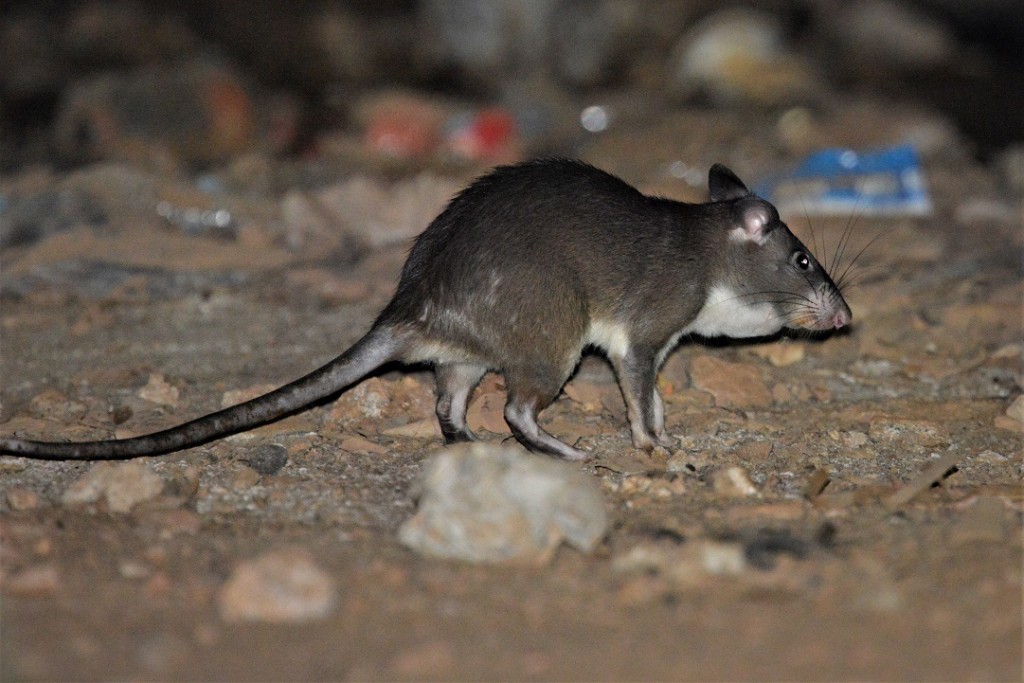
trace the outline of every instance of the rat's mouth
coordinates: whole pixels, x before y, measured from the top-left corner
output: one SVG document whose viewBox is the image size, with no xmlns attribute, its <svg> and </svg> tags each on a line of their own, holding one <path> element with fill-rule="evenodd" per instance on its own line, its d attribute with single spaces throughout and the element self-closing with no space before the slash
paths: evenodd
<svg viewBox="0 0 1024 683">
<path fill-rule="evenodd" d="M 812 312 L 805 312 L 799 313 L 791 317 L 789 322 L 792 327 L 816 331 L 823 331 L 835 329 L 840 329 L 849 325 L 852 317 L 847 311 L 839 310 L 819 317 Z"/>
</svg>

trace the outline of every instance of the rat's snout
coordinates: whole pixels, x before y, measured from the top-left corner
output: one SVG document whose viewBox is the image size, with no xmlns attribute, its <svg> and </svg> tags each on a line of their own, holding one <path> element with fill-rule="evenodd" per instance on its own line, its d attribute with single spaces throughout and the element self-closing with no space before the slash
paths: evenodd
<svg viewBox="0 0 1024 683">
<path fill-rule="evenodd" d="M 819 331 L 837 330 L 848 326 L 852 320 L 852 312 L 837 290 L 826 283 L 818 287 L 805 298 L 806 303 L 796 306 L 790 316 L 788 326 L 795 328 L 801 328 Z"/>
<path fill-rule="evenodd" d="M 852 315 L 848 308 L 847 309 L 838 311 L 834 314 L 832 322 L 835 329 L 840 329 L 848 325 L 851 321 Z"/>
</svg>

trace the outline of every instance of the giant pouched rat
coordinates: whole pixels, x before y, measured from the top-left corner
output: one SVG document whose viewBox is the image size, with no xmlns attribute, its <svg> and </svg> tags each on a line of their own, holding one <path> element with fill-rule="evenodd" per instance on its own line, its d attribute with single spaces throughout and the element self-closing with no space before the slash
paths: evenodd
<svg viewBox="0 0 1024 683">
<path fill-rule="evenodd" d="M 249 401 L 149 435 L 126 439 L 78 443 L 52 443 L 0 437 L 0 452 L 47 459 L 120 459 L 175 451 L 272 421 L 345 389 L 379 367 L 393 361 L 433 364 L 437 382 L 436 412 L 447 443 L 475 439 L 466 422 L 468 396 L 489 369 L 504 375 L 508 397 L 503 413 L 513 434 L 526 448 L 576 461 L 588 454 L 555 438 L 536 423 L 537 414 L 555 399 L 589 345 L 599 349 L 609 357 L 624 395 L 634 446 L 647 449 L 672 443 L 664 428 L 664 406 L 655 384 L 658 368 L 682 335 L 749 337 L 771 335 L 785 327 L 818 330 L 842 328 L 851 321 L 851 311 L 831 278 L 782 221 L 773 205 L 751 193 L 729 169 L 715 164 L 709 173 L 710 203 L 691 204 L 645 195 L 618 178 L 577 160 L 545 159 L 496 168 L 463 190 L 414 242 L 394 296 L 364 337 L 335 359 L 298 380 Z"/>
</svg>

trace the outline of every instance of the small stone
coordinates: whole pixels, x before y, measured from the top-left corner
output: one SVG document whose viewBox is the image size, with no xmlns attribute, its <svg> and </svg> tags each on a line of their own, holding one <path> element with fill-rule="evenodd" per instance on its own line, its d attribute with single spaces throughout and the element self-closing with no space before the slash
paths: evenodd
<svg viewBox="0 0 1024 683">
<path fill-rule="evenodd" d="M 891 418 L 878 418 L 871 421 L 867 435 L 874 441 L 909 447 L 914 446 L 921 448 L 933 449 L 944 448 L 949 445 L 948 440 L 938 425 L 927 421 L 919 420 L 895 420 Z"/>
<path fill-rule="evenodd" d="M 1001 465 L 1006 463 L 1008 459 L 1005 455 L 989 449 L 987 449 L 974 456 L 975 461 L 992 465 Z"/>
<path fill-rule="evenodd" d="M 222 618 L 229 622 L 243 622 L 294 623 L 322 619 L 331 613 L 337 603 L 337 590 L 333 579 L 319 568 L 306 550 L 295 548 L 267 552 L 255 559 L 239 563 L 217 596 L 218 605 Z"/>
<path fill-rule="evenodd" d="M 148 383 L 137 392 L 138 396 L 148 401 L 162 405 L 174 407 L 178 404 L 179 396 L 179 390 L 175 387 L 167 382 L 165 377 L 162 374 L 154 373 L 149 376 Z"/>
<path fill-rule="evenodd" d="M 0 574 L 3 581 L 2 586 L 3 592 L 9 595 L 23 597 L 43 597 L 55 594 L 60 584 L 60 574 L 54 565 L 48 563 L 31 566 L 11 575 Z"/>
<path fill-rule="evenodd" d="M 680 449 L 676 451 L 667 459 L 665 467 L 667 472 L 672 473 L 695 473 L 698 469 L 697 465 L 698 457 L 685 450 Z"/>
<path fill-rule="evenodd" d="M 1012 418 L 1004 415 L 996 417 L 993 424 L 996 428 L 1011 431 L 1020 432 L 1024 433 L 1024 422 Z"/>
<path fill-rule="evenodd" d="M 736 456 L 745 462 L 756 462 L 765 460 L 771 456 L 775 449 L 774 443 L 769 441 L 755 441 L 742 444 L 736 447 L 735 452 Z"/>
<path fill-rule="evenodd" d="M 129 513 L 137 504 L 154 498 L 162 492 L 164 485 L 163 479 L 148 467 L 140 462 L 129 462 L 117 465 L 105 462 L 95 464 L 66 490 L 62 498 L 62 503 L 66 505 L 93 503 L 105 498 L 110 512 Z"/>
<path fill-rule="evenodd" d="M 780 343 L 782 342 L 758 346 L 753 349 L 753 353 L 762 358 L 766 359 L 769 363 L 775 367 L 786 367 L 797 363 L 801 361 L 805 358 L 805 349 L 804 345 L 796 343 Z"/>
<path fill-rule="evenodd" d="M 995 420 L 995 425 L 997 428 L 1004 429 L 1011 431 L 1024 432 L 1024 395 L 1017 397 L 1010 405 L 1002 416 L 998 416 Z"/>
<path fill-rule="evenodd" d="M 372 454 L 381 455 L 385 454 L 389 451 L 385 446 L 360 436 L 350 436 L 344 438 L 339 445 L 341 449 L 350 453 L 365 454 Z"/>
<path fill-rule="evenodd" d="M 391 402 L 389 389 L 386 381 L 379 378 L 373 377 L 362 382 L 344 395 L 342 400 L 349 399 L 355 401 L 360 411 L 364 417 L 372 419 L 379 419 Z"/>
<path fill-rule="evenodd" d="M 167 596 L 172 591 L 173 583 L 169 575 L 164 571 L 157 571 L 150 576 L 143 587 L 144 594 L 149 597 Z"/>
<path fill-rule="evenodd" d="M 439 425 L 435 418 L 426 418 L 383 430 L 381 433 L 386 436 L 422 439 L 432 439 L 440 437 L 441 433 Z"/>
<path fill-rule="evenodd" d="M 54 389 L 48 389 L 34 396 L 30 401 L 29 406 L 32 413 L 39 417 L 58 416 L 62 414 L 73 415 L 83 415 L 86 411 L 85 405 L 79 402 L 69 400 L 67 396 Z"/>
<path fill-rule="evenodd" d="M 734 576 L 743 572 L 747 568 L 746 553 L 742 545 L 735 543 L 704 541 L 698 545 L 698 553 L 702 569 L 710 575 L 719 576 Z"/>
<path fill-rule="evenodd" d="M 261 475 L 274 475 L 288 462 L 288 451 L 283 447 L 276 444 L 263 444 L 247 450 L 246 454 L 242 459 L 256 472 Z"/>
<path fill-rule="evenodd" d="M 768 408 L 772 402 L 772 395 L 763 381 L 757 368 L 751 365 L 724 361 L 708 356 L 699 356 L 692 360 L 690 372 L 694 386 L 713 395 L 717 406 L 739 408 Z"/>
<path fill-rule="evenodd" d="M 703 587 L 714 577 L 736 577 L 748 570 L 745 548 L 739 543 L 714 541 L 702 539 L 676 547 L 667 548 L 661 545 L 643 544 L 636 546 L 625 554 L 615 558 L 612 565 L 614 570 L 624 573 L 649 577 L 660 576 L 677 589 L 691 589 Z M 655 583 L 651 588 L 657 588 Z"/>
<path fill-rule="evenodd" d="M 746 497 L 756 495 L 759 491 L 750 479 L 746 470 L 738 466 L 733 466 L 715 471 L 712 476 L 712 482 L 715 492 L 730 497 Z"/>
<path fill-rule="evenodd" d="M 608 522 L 599 485 L 574 465 L 483 442 L 444 449 L 427 463 L 420 484 L 421 496 L 416 514 L 402 525 L 398 539 L 405 545 L 424 554 L 476 562 L 492 562 L 508 560 L 547 561 L 563 540 L 584 552 L 591 550 L 605 534 Z"/>
<path fill-rule="evenodd" d="M 152 569 L 140 561 L 130 560 L 124 560 L 119 563 L 118 570 L 121 576 L 126 579 L 135 580 L 146 578 L 152 574 Z"/>
<path fill-rule="evenodd" d="M 865 446 L 868 442 L 868 435 L 863 432 L 857 431 L 840 432 L 840 438 L 844 446 L 848 448 L 859 448 Z"/>
<path fill-rule="evenodd" d="M 19 511 L 25 511 L 34 509 L 38 507 L 40 502 L 39 495 L 34 491 L 30 489 L 22 487 L 13 487 L 7 491 L 6 496 L 8 504 L 12 510 Z"/>
<path fill-rule="evenodd" d="M 44 537 L 38 540 L 33 546 L 33 553 L 40 557 L 45 557 L 51 555 L 54 549 L 52 538 Z"/>
<path fill-rule="evenodd" d="M 231 488 L 236 491 L 246 491 L 259 483 L 260 478 L 260 474 L 249 466 L 243 466 L 234 473 L 231 482 Z"/>
<path fill-rule="evenodd" d="M 824 468 L 820 468 L 813 471 L 806 481 L 803 492 L 805 498 L 812 501 L 819 496 L 829 483 L 831 479 L 828 469 Z"/>
</svg>

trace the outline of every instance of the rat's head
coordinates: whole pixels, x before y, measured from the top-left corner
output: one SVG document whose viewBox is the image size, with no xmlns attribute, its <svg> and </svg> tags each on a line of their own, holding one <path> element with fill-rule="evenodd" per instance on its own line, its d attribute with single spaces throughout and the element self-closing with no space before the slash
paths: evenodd
<svg viewBox="0 0 1024 683">
<path fill-rule="evenodd" d="M 723 203 L 728 209 L 729 222 L 726 255 L 720 286 L 734 293 L 737 312 L 755 317 L 754 312 L 774 316 L 777 328 L 820 330 L 839 329 L 849 324 L 852 318 L 851 310 L 830 276 L 811 253 L 780 219 L 778 212 L 772 204 L 752 194 L 737 176 L 724 166 L 717 164 L 710 169 L 709 182 L 711 201 Z"/>
</svg>

